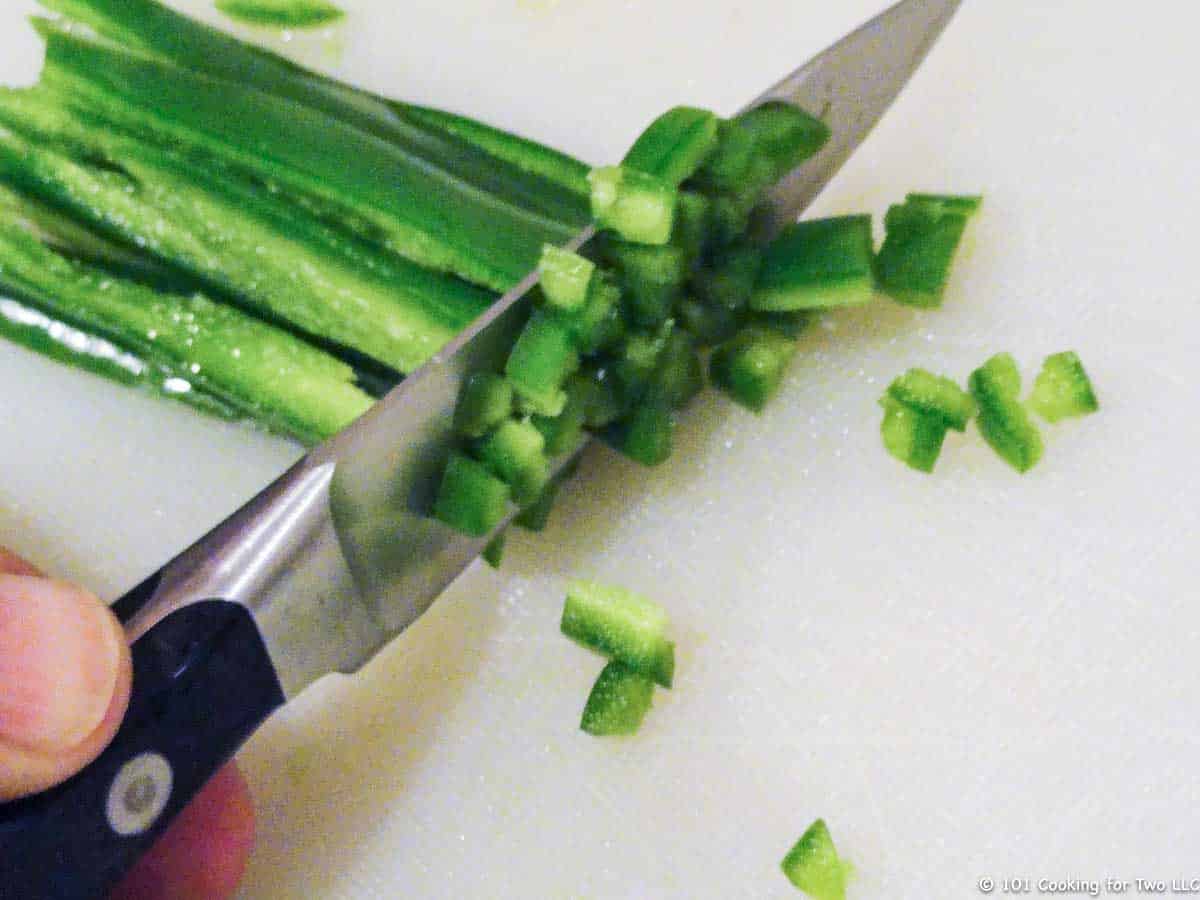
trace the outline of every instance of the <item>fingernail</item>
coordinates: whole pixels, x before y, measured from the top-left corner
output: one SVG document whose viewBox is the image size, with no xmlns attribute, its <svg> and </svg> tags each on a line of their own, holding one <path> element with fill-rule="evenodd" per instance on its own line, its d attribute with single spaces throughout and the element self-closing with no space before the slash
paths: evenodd
<svg viewBox="0 0 1200 900">
<path fill-rule="evenodd" d="M 45 752 L 68 749 L 78 745 L 100 725 L 111 703 L 119 674 L 121 635 L 109 612 L 98 600 L 69 585 L 32 577 L 0 575 L 0 739 L 27 749 Z"/>
</svg>

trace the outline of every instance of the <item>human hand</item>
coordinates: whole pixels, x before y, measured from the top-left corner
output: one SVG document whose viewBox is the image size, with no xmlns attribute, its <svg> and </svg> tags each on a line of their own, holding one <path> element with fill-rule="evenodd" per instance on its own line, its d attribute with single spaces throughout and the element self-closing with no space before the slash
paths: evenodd
<svg viewBox="0 0 1200 900">
<path fill-rule="evenodd" d="M 23 560 L 0 548 L 0 803 L 44 790 L 70 777 L 94 759 L 115 735 L 129 700 L 132 674 L 129 650 L 120 624 L 104 604 L 82 589 L 44 577 Z M 221 900 L 230 896 L 241 878 L 253 842 L 254 820 L 248 789 L 232 763 L 214 777 L 117 888 L 110 900 Z"/>
</svg>

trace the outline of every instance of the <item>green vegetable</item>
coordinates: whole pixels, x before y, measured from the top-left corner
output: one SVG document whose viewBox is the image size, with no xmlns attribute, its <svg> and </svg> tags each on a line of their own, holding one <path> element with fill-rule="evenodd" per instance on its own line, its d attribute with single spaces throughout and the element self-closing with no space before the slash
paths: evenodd
<svg viewBox="0 0 1200 900">
<path fill-rule="evenodd" d="M 627 400 L 634 401 L 648 394 L 657 373 L 670 335 L 674 329 L 674 322 L 669 320 L 653 331 L 634 331 L 629 333 L 615 355 L 613 367 Z"/>
<path fill-rule="evenodd" d="M 746 324 L 768 328 L 793 339 L 798 338 L 816 319 L 815 313 L 803 310 L 787 312 L 752 312 L 746 318 Z"/>
<path fill-rule="evenodd" d="M 534 532 L 542 532 L 548 524 L 551 512 L 561 486 L 561 480 L 556 478 L 550 481 L 535 500 L 525 506 L 513 520 L 515 524 L 526 530 Z"/>
<path fill-rule="evenodd" d="M 717 251 L 707 266 L 698 273 L 692 282 L 698 295 L 709 303 L 737 310 L 746 306 L 754 289 L 764 262 L 763 251 L 748 242 L 743 241 L 731 244 Z"/>
<path fill-rule="evenodd" d="M 484 561 L 493 569 L 499 569 L 501 565 L 505 549 L 507 533 L 502 531 L 493 538 L 488 544 L 481 555 Z"/>
<path fill-rule="evenodd" d="M 881 290 L 898 302 L 919 307 L 935 307 L 941 305 L 954 256 L 969 218 L 977 211 L 981 202 L 979 197 L 909 194 L 904 204 L 890 206 L 885 218 L 886 236 L 875 262 L 876 277 Z"/>
<path fill-rule="evenodd" d="M 669 458 L 672 452 L 674 423 L 670 405 L 662 398 L 649 398 L 635 405 L 615 429 L 611 437 L 612 443 L 625 455 L 643 465 L 653 467 L 661 464 Z"/>
<path fill-rule="evenodd" d="M 667 619 L 665 611 L 647 598 L 623 588 L 576 580 L 569 585 L 560 626 L 563 634 L 667 688 L 671 686 L 674 669 L 674 645 L 665 638 Z"/>
<path fill-rule="evenodd" d="M 687 277 L 689 264 L 687 252 L 682 248 L 674 245 L 650 246 L 619 241 L 613 241 L 608 244 L 606 256 L 618 272 L 629 315 L 633 323 L 647 327 L 657 326 L 667 319 Z"/>
<path fill-rule="evenodd" d="M 264 26 L 277 26 L 283 28 L 305 28 L 326 25 L 344 18 L 345 12 L 324 0 L 216 0 L 216 8 L 229 17 L 248 24 Z"/>
<path fill-rule="evenodd" d="M 585 423 L 589 429 L 601 429 L 611 424 L 624 414 L 627 408 L 622 387 L 612 365 L 594 362 L 584 365 L 580 373 L 579 389 L 583 397 Z"/>
<path fill-rule="evenodd" d="M 262 90 L 301 100 L 350 120 L 359 119 L 359 125 L 396 119 L 386 100 L 304 69 L 283 57 L 175 11 L 157 0 L 38 0 L 43 7 L 84 25 L 118 45 L 194 70 L 233 81 L 251 84 Z M 330 7 L 324 0 L 217 0 L 217 5 L 230 2 L 261 7 Z"/>
<path fill-rule="evenodd" d="M 433 511 L 434 517 L 460 532 L 475 537 L 484 537 L 503 521 L 509 510 L 510 491 L 505 483 L 493 475 L 485 465 L 459 453 L 452 453 L 449 459 L 440 484 Z"/>
<path fill-rule="evenodd" d="M 454 427 L 459 434 L 469 438 L 478 438 L 509 418 L 513 410 L 513 388 L 502 376 L 488 372 L 477 372 L 465 379 L 456 404 L 454 416 Z"/>
<path fill-rule="evenodd" d="M 726 120 L 719 124 L 717 145 L 697 174 L 698 185 L 710 193 L 737 191 L 745 186 L 745 180 L 757 150 L 755 137 L 749 129 L 743 128 L 737 120 Z"/>
<path fill-rule="evenodd" d="M 519 336 L 506 363 L 505 373 L 522 403 L 530 412 L 545 416 L 557 416 L 563 411 L 567 398 L 562 386 L 569 375 L 579 368 L 579 357 L 569 332 L 558 320 L 540 311 L 533 315 Z"/>
<path fill-rule="evenodd" d="M 751 172 L 747 173 L 754 183 L 752 187 L 761 190 L 774 184 L 819 151 L 832 135 L 829 127 L 823 122 L 791 104 L 780 101 L 769 101 L 735 117 L 736 124 L 751 136 L 755 148 Z M 734 185 L 734 189 L 744 189 L 746 185 Z"/>
<path fill-rule="evenodd" d="M 978 406 L 978 424 L 981 434 L 997 453 L 1021 473 L 1026 472 L 1041 459 L 1043 447 L 1040 433 L 1019 400 L 1019 379 L 1015 362 L 1009 354 L 998 354 L 972 373 L 969 380 L 970 390 Z"/>
<path fill-rule="evenodd" d="M 591 194 L 587 176 L 590 169 L 586 164 L 556 150 L 469 118 L 440 110 L 401 103 L 389 103 L 402 116 L 412 120 L 427 128 L 434 129 L 459 138 L 523 170 L 564 188 L 585 200 Z"/>
<path fill-rule="evenodd" d="M 229 420 L 243 418 L 244 413 L 214 396 L 204 392 L 191 382 L 115 344 L 94 332 L 76 327 L 37 308 L 0 296 L 0 336 L 43 356 L 123 385 L 136 387 L 149 393 L 175 401 L 181 401 L 203 412 Z"/>
<path fill-rule="evenodd" d="M 676 318 L 681 327 L 691 335 L 698 346 L 710 346 L 731 338 L 738 330 L 739 320 L 734 311 L 722 305 L 709 304 L 692 296 L 684 296 L 676 304 Z"/>
<path fill-rule="evenodd" d="M 476 443 L 475 447 L 478 457 L 489 469 L 509 486 L 514 502 L 523 506 L 536 500 L 550 480 L 550 469 L 544 453 L 545 441 L 540 431 L 528 421 L 508 419 L 495 428 Z"/>
<path fill-rule="evenodd" d="M 466 380 L 454 424 L 477 459 L 457 453 L 447 465 L 436 504 L 438 517 L 471 534 L 502 522 L 512 498 L 534 522 L 553 498 L 548 457 L 577 447 L 584 426 L 604 429 L 627 454 L 654 465 L 670 454 L 673 416 L 704 384 L 696 343 L 725 339 L 713 356 L 713 376 L 745 404 L 759 409 L 781 379 L 804 310 L 843 303 L 861 286 L 863 225 L 869 282 L 871 247 L 866 216 L 804 224 L 805 240 L 772 246 L 774 269 L 741 234 L 765 189 L 822 146 L 829 129 L 786 103 L 770 103 L 723 124 L 709 111 L 679 106 L 652 123 L 619 166 L 588 172 L 568 157 L 462 117 L 385 100 L 329 80 L 193 22 L 149 0 L 44 0 L 85 27 L 41 21 L 48 57 L 39 91 L 0 95 L 0 115 L 14 131 L 0 131 L 0 175 L 23 196 L 101 233 L 92 250 L 114 256 L 113 249 L 213 289 L 217 296 L 341 353 L 411 372 L 493 299 L 445 272 L 499 291 L 520 280 L 539 258 L 545 304 L 534 312 L 514 345 L 502 377 L 490 372 Z M 585 199 L 606 235 L 600 249 L 620 279 L 581 256 L 557 249 L 586 219 Z M 941 216 L 965 215 L 961 200 L 914 195 L 909 201 Z"/>
<path fill-rule="evenodd" d="M 690 107 L 678 106 L 659 116 L 637 139 L 622 161 L 622 165 L 656 177 L 669 184 L 677 186 L 697 171 L 717 146 L 719 119 L 712 111 Z"/>
<path fill-rule="evenodd" d="M 680 190 L 671 244 L 682 251 L 687 267 L 691 268 L 702 255 L 710 239 L 710 229 L 712 210 L 712 202 L 703 194 L 688 190 Z"/>
<path fill-rule="evenodd" d="M 67 215 L 63 211 L 27 194 L 20 193 L 0 183 L 0 221 L 17 225 L 60 253 L 75 259 L 104 265 L 109 268 L 145 269 L 148 275 L 152 272 L 161 275 L 161 271 L 146 262 L 144 257 L 131 248 L 99 234 Z"/>
<path fill-rule="evenodd" d="M 429 163 L 520 205 L 532 207 L 579 228 L 587 222 L 587 166 L 547 147 L 449 113 L 396 103 L 302 68 L 284 58 L 182 15 L 154 0 L 41 0 L 43 6 L 89 27 L 122 46 L 204 74 L 292 100 L 416 154 Z"/>
<path fill-rule="evenodd" d="M 566 312 L 558 310 L 557 320 L 567 329 L 581 353 L 592 354 L 616 343 L 624 336 L 626 325 L 620 305 L 621 291 L 607 271 L 599 271 L 591 281 L 587 297 L 580 308 Z"/>
<path fill-rule="evenodd" d="M 891 397 L 916 411 L 942 419 L 948 427 L 960 432 L 965 431 L 967 424 L 975 413 L 975 404 L 971 396 L 951 379 L 935 375 L 923 369 L 913 368 L 894 380 L 887 390 Z"/>
<path fill-rule="evenodd" d="M 549 458 L 575 449 L 582 438 L 587 411 L 587 404 L 590 388 L 582 374 L 577 372 L 572 374 L 567 380 L 564 387 L 567 398 L 562 411 L 556 416 L 551 417 L 535 415 L 531 417 L 532 424 L 539 430 L 545 441 L 545 453 Z"/>
<path fill-rule="evenodd" d="M 633 169 L 617 166 L 594 168 L 588 175 L 591 192 L 591 205 L 592 215 L 598 227 L 611 230 L 626 241 L 652 245 L 665 245 L 671 236 L 678 196 L 678 191 L 666 181 Z"/>
<path fill-rule="evenodd" d="M 659 399 L 676 410 L 685 406 L 704 388 L 704 369 L 692 338 L 686 331 L 674 327 L 667 336 L 658 357 L 656 371 L 647 390 L 648 396 Z"/>
<path fill-rule="evenodd" d="M 601 672 L 588 696 L 582 716 L 580 726 L 583 731 L 594 736 L 607 736 L 630 735 L 636 733 L 651 705 L 655 681 L 615 660 L 609 662 Z"/>
<path fill-rule="evenodd" d="M 734 241 L 749 228 L 751 214 L 769 188 L 819 150 L 831 134 L 827 126 L 792 105 L 777 101 L 771 101 L 721 124 L 717 148 L 696 176 L 696 186 L 708 193 L 713 200 L 713 231 L 716 243 Z"/>
<path fill-rule="evenodd" d="M 524 507 L 512 522 L 524 529 L 535 532 L 543 531 L 548 524 L 551 513 L 563 483 L 575 474 L 578 469 L 579 461 L 577 456 L 560 468 L 556 475 L 546 486 L 536 500 Z"/>
<path fill-rule="evenodd" d="M 1065 351 L 1047 357 L 1036 379 L 1028 404 L 1043 418 L 1052 423 L 1068 417 L 1080 416 L 1097 411 L 1099 405 L 1090 380 L 1077 354 L 1072 351 Z"/>
<path fill-rule="evenodd" d="M 163 389 L 187 393 L 193 384 L 230 407 L 308 443 L 316 443 L 348 425 L 371 405 L 371 398 L 354 385 L 352 368 L 282 331 L 200 296 L 184 297 L 166 295 L 65 259 L 19 228 L 0 225 L 0 284 L 50 316 L 70 323 L 138 355 L 165 377 Z"/>
<path fill-rule="evenodd" d="M 560 310 L 577 311 L 588 299 L 591 283 L 596 270 L 595 263 L 578 254 L 547 244 L 543 249 L 538 268 L 540 273 L 540 286 L 548 304 Z"/>
<path fill-rule="evenodd" d="M 790 882 L 815 900 L 844 900 L 847 882 L 853 873 L 853 866 L 839 857 L 825 822 L 819 818 L 804 833 L 782 860 L 781 868 Z"/>
<path fill-rule="evenodd" d="M 748 190 L 740 195 L 717 194 L 713 196 L 710 218 L 710 242 L 717 247 L 736 242 L 747 236 L 751 232 L 753 214 L 761 199 L 758 191 Z"/>
<path fill-rule="evenodd" d="M 1014 358 L 1009 353 L 1000 353 L 989 359 L 986 364 L 988 380 L 994 385 L 996 391 L 1006 397 L 1017 398 L 1021 391 L 1021 378 L 1017 364 Z"/>
<path fill-rule="evenodd" d="M 24 197 L 101 235 L 90 250 L 112 257 L 104 265 L 150 264 L 153 277 L 177 276 L 349 358 L 409 372 L 429 357 L 493 298 L 436 268 L 497 290 L 512 286 L 540 257 L 544 303 L 526 323 L 500 376 L 489 372 L 466 380 L 454 425 L 478 460 L 459 454 L 447 467 L 437 505 L 441 517 L 474 534 L 513 498 L 527 510 L 549 497 L 547 457 L 578 447 L 583 427 L 604 428 L 625 452 L 651 465 L 670 454 L 673 416 L 704 384 L 697 343 L 725 340 L 713 357 L 714 378 L 757 409 L 780 381 L 805 309 L 827 305 L 793 282 L 804 267 L 788 260 L 789 300 L 745 309 L 751 291 L 764 295 L 761 253 L 740 234 L 764 191 L 825 142 L 829 129 L 795 107 L 772 102 L 724 124 L 706 110 L 679 106 L 652 122 L 619 166 L 591 170 L 542 146 L 453 114 L 389 101 L 327 79 L 192 21 L 150 0 L 44 0 L 67 20 L 38 23 L 47 41 L 47 63 L 39 90 L 0 94 L 0 115 L 14 130 L 0 133 L 0 175 Z M 559 248 L 585 221 L 584 199 L 608 234 L 600 242 L 601 259 L 615 263 L 616 274 Z M 845 246 L 830 238 L 819 273 L 828 282 L 846 281 Z M 915 201 L 960 214 L 962 204 L 920 196 Z M 63 233 L 61 243 L 88 243 Z"/>
<path fill-rule="evenodd" d="M 388 247 L 422 265 L 454 273 L 487 287 L 506 291 L 534 267 L 544 243 L 562 244 L 574 236 L 577 224 L 555 219 L 483 188 L 450 167 L 436 165 L 421 154 L 294 101 L 119 50 L 55 28 L 45 28 L 47 51 L 42 85 L 57 92 L 64 103 L 156 141 L 202 149 L 239 166 L 266 181 L 274 182 L 372 224 Z"/>
<path fill-rule="evenodd" d="M 757 325 L 747 325 L 732 338 L 715 349 L 710 360 L 710 375 L 712 382 L 742 405 L 755 412 L 761 412 L 782 382 L 787 366 L 795 352 L 795 340 L 772 329 Z"/>
<path fill-rule="evenodd" d="M 939 456 L 948 428 L 945 418 L 937 413 L 926 412 L 902 402 L 889 393 L 880 398 L 880 403 L 884 410 L 881 432 L 883 443 L 888 453 L 915 470 L 928 473 L 932 471 Z"/>
<path fill-rule="evenodd" d="M 909 193 L 906 197 L 906 203 L 919 207 L 931 215 L 957 214 L 966 216 L 970 216 L 979 211 L 982 205 L 982 195 L 949 195 L 925 193 Z"/>
<path fill-rule="evenodd" d="M 837 307 L 868 302 L 873 297 L 874 283 L 872 271 L 873 248 L 870 216 L 855 215 L 794 223 L 784 228 L 767 249 L 755 289 L 750 299 L 751 309 L 767 311 L 786 311 Z"/>
<path fill-rule="evenodd" d="M 202 73 L 257 87 L 351 119 L 358 117 L 361 122 L 391 118 L 383 101 L 304 69 L 286 59 L 184 15 L 155 0 L 38 0 L 42 6 L 70 20 L 82 23 L 115 43 Z M 260 4 L 317 2 L 322 0 L 260 0 Z"/>
<path fill-rule="evenodd" d="M 0 134 L 0 175 L 104 232 L 185 271 L 276 320 L 286 322 L 303 332 L 348 346 L 403 372 L 412 372 L 489 305 L 489 295 L 456 279 L 427 271 L 398 258 L 381 256 L 230 174 L 223 176 L 170 154 L 122 142 L 114 145 L 126 174 L 81 164 L 10 132 Z M 62 126 L 66 132 L 79 126 L 64 117 Z M 0 118 L 15 107 L 4 105 Z"/>
</svg>

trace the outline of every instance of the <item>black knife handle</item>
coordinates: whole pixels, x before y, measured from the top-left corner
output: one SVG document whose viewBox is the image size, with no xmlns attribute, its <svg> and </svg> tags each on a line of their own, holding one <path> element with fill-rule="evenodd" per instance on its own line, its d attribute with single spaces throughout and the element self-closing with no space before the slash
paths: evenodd
<svg viewBox="0 0 1200 900">
<path fill-rule="evenodd" d="M 132 645 L 133 679 L 130 706 L 120 730 L 104 753 L 75 777 L 46 793 L 0 806 L 0 897 L 4 900 L 100 900 L 108 892 L 215 773 L 285 698 L 256 624 L 242 605 L 217 599 L 191 604 L 167 617 Z M 114 607 L 127 618 L 153 589 L 153 578 Z"/>
</svg>

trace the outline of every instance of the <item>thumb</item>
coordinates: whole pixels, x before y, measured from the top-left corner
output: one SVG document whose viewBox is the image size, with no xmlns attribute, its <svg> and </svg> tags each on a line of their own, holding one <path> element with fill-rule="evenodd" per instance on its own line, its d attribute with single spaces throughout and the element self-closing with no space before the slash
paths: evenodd
<svg viewBox="0 0 1200 900">
<path fill-rule="evenodd" d="M 0 802 L 46 789 L 74 774 L 98 755 L 116 732 L 128 701 L 131 677 L 129 651 L 120 625 L 108 608 L 92 595 L 76 587 L 29 574 L 0 574 Z M 8 564 L 5 570 L 26 573 L 28 569 Z"/>
</svg>

